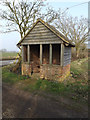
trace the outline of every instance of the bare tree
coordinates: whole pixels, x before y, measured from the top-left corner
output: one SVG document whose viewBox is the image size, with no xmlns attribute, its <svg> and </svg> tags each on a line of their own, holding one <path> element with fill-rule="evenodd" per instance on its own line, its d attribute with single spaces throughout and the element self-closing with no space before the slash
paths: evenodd
<svg viewBox="0 0 90 120">
<path fill-rule="evenodd" d="M 69 38 L 70 41 L 75 44 L 76 57 L 77 56 L 78 58 L 80 49 L 82 46 L 83 43 L 84 45 L 85 41 L 87 41 L 88 33 L 88 29 L 87 31 L 88 27 L 88 24 L 87 19 L 82 17 L 79 19 L 77 18 L 79 17 L 73 17 L 63 14 L 65 13 L 61 14 L 59 13 L 61 13 L 59 9 L 58 13 L 58 17 L 55 23 L 56 27 L 68 38 Z"/>
<path fill-rule="evenodd" d="M 28 2 L 25 0 L 21 0 L 17 2 L 14 1 L 16 0 L 12 0 L 12 2 L 7 1 L 9 0 L 4 0 L 2 3 L 5 9 L 6 10 L 1 9 L 3 10 L 0 10 L 0 18 L 4 20 L 6 21 L 4 22 L 8 22 L 7 23 L 5 27 L 7 29 L 3 32 L 7 32 L 18 31 L 20 34 L 21 38 L 25 35 L 29 28 L 30 30 L 31 26 L 35 21 L 41 14 L 40 13 L 41 10 L 44 5 L 45 4 L 41 1 L 40 0 L 32 2 Z"/>
<path fill-rule="evenodd" d="M 46 9 L 46 12 L 45 10 L 44 14 L 41 15 L 41 18 L 46 21 L 46 22 L 50 24 L 53 23 L 54 25 L 54 22 L 57 18 L 58 16 L 57 11 L 55 11 L 52 7 L 48 6 Z"/>
<path fill-rule="evenodd" d="M 0 18 L 4 20 L 5 20 L 5 31 L 2 31 L 3 33 L 10 32 L 18 31 L 20 33 L 21 39 L 24 36 L 31 27 L 37 18 L 41 18 L 46 21 L 46 22 L 51 23 L 56 19 L 57 19 L 57 13 L 52 7 L 48 6 L 48 3 L 46 7 L 45 3 L 41 0 L 39 0 L 31 2 L 27 2 L 27 0 L 18 0 L 17 2 L 14 0 L 11 1 L 13 2 L 9 2 L 9 0 L 3 0 L 5 1 L 1 0 L 3 1 L 1 2 L 3 5 L 5 9 L 6 10 L 2 10 L 1 8 L 0 13 Z M 0 26 L 2 26 L 1 24 Z"/>
</svg>

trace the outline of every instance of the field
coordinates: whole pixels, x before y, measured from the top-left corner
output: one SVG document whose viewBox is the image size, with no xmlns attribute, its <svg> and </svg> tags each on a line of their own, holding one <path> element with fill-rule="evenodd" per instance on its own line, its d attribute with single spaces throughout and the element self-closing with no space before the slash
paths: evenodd
<svg viewBox="0 0 90 120">
<path fill-rule="evenodd" d="M 2 58 L 3 59 L 11 59 L 16 58 L 17 54 L 17 52 L 11 52 L 5 51 L 7 52 L 1 52 Z M 0 58 L 1 60 L 1 55 Z"/>
<path fill-rule="evenodd" d="M 36 95 L 40 98 L 43 97 L 43 98 L 46 102 L 49 97 L 51 101 L 51 104 L 53 100 L 54 101 L 56 105 L 56 101 L 60 103 L 64 103 L 68 108 L 78 111 L 79 109 L 79 116 L 83 111 L 83 115 L 84 115 L 86 107 L 88 104 L 88 58 L 84 58 L 84 59 L 77 60 L 72 62 L 71 65 L 71 73 L 69 77 L 64 80 L 64 81 L 59 83 L 57 82 L 52 82 L 47 80 L 35 79 L 31 78 L 28 76 L 23 76 L 19 74 L 18 75 L 14 73 L 9 71 L 10 66 L 6 67 L 3 67 L 2 75 L 3 81 L 3 85 L 9 85 L 8 89 L 12 90 L 13 94 L 15 92 L 14 89 L 16 90 L 26 92 L 22 94 L 27 94 L 26 93 L 30 95 L 31 93 L 33 96 L 37 96 Z M 21 92 L 17 92 L 17 94 L 19 93 Z M 45 106 L 44 104 L 44 108 L 45 110 Z M 26 96 L 28 95 L 24 95 Z M 11 97 L 10 99 L 12 99 Z M 43 104 L 42 102 L 41 104 Z M 25 98 L 26 100 L 26 97 Z M 57 108 L 56 109 L 57 111 Z"/>
</svg>

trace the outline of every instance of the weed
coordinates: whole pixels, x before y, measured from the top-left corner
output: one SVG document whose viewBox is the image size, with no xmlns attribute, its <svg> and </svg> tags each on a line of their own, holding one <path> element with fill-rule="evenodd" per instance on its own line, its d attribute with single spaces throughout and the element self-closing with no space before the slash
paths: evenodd
<svg viewBox="0 0 90 120">
<path fill-rule="evenodd" d="M 18 75 L 14 73 L 9 71 L 8 69 L 4 68 L 2 70 L 2 81 L 8 83 L 13 84 L 21 80 L 25 80 L 27 77 L 26 76 Z"/>
</svg>

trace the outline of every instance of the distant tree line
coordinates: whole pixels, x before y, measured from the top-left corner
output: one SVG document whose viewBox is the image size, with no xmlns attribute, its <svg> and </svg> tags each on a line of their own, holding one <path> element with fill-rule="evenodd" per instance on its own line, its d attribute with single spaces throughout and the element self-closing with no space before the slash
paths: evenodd
<svg viewBox="0 0 90 120">
<path fill-rule="evenodd" d="M 9 51 L 6 49 L 1 49 L 0 52 L 8 52 L 17 53 L 17 51 Z"/>
<path fill-rule="evenodd" d="M 0 52 L 7 52 L 7 50 L 5 49 L 1 49 Z"/>
</svg>

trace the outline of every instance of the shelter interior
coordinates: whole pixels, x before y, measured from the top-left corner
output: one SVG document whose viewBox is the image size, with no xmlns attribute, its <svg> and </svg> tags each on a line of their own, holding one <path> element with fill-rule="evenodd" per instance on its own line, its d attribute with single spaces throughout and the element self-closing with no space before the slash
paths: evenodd
<svg viewBox="0 0 90 120">
<path fill-rule="evenodd" d="M 23 45 L 23 54 L 24 52 L 23 56 L 24 54 L 23 58 L 23 62 L 27 62 L 32 65 L 35 67 L 33 68 L 38 68 L 39 69 L 41 64 L 44 64 L 42 65 L 47 64 L 60 65 L 61 63 L 60 64 L 61 52 L 61 44 L 42 44 L 41 46 L 43 47 L 41 47 L 40 48 L 40 44 L 36 44 L 38 45 Z M 35 72 L 40 72 L 38 70 Z M 29 50 L 28 48 L 29 46 Z"/>
</svg>

